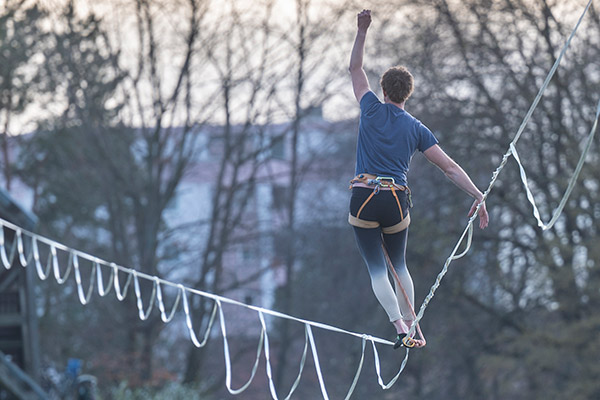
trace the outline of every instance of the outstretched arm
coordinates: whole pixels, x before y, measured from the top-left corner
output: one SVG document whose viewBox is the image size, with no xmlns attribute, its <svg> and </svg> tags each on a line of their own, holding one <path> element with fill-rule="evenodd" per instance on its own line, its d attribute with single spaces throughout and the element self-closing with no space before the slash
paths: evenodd
<svg viewBox="0 0 600 400">
<path fill-rule="evenodd" d="M 483 202 L 483 195 L 471 180 L 464 170 L 453 160 L 436 144 L 423 152 L 428 160 L 440 168 L 451 181 L 475 199 L 475 201 L 471 207 L 468 216 L 471 217 L 475 211 L 479 203 Z M 486 209 L 485 202 L 479 209 L 478 214 L 480 221 L 479 225 L 482 230 L 489 224 L 489 216 Z"/>
<path fill-rule="evenodd" d="M 349 69 L 351 76 L 354 93 L 358 103 L 366 92 L 367 93 L 370 89 L 367 77 L 363 67 L 363 59 L 366 35 L 371 22 L 371 10 L 363 10 L 358 14 L 357 19 L 358 28 L 351 55 Z"/>
</svg>

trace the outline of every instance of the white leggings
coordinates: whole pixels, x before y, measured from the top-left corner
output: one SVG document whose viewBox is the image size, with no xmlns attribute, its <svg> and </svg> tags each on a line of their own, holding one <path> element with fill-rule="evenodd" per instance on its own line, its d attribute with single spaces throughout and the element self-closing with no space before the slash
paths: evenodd
<svg viewBox="0 0 600 400">
<path fill-rule="evenodd" d="M 412 279 L 406 265 L 405 258 L 408 229 L 394 234 L 382 234 L 381 229 L 377 228 L 370 229 L 353 227 L 357 244 L 361 255 L 367 266 L 371 279 L 372 288 L 378 300 L 388 315 L 391 322 L 401 319 L 413 320 L 414 288 Z M 397 287 L 393 288 L 389 280 L 385 257 L 383 252 L 382 243 L 384 243 L 402 285 L 411 303 L 408 304 L 401 289 Z M 394 278 L 394 287 L 397 285 Z"/>
</svg>

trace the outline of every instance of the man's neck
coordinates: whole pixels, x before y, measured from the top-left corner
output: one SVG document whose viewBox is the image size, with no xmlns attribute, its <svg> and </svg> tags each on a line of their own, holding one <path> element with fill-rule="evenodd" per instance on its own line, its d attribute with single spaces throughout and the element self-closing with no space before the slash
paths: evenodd
<svg viewBox="0 0 600 400">
<path fill-rule="evenodd" d="M 391 104 L 403 110 L 404 110 L 405 104 L 405 102 L 399 103 L 398 103 L 391 101 L 387 96 L 384 98 L 384 102 L 387 104 Z"/>
</svg>

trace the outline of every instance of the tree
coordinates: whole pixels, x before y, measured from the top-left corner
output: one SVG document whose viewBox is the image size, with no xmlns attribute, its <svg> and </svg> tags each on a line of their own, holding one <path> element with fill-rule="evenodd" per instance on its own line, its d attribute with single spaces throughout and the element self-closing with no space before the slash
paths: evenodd
<svg viewBox="0 0 600 400">
<path fill-rule="evenodd" d="M 142 0 L 123 4 L 137 31 L 126 41 L 95 16 L 79 17 L 74 2 L 59 12 L 63 17 L 53 27 L 54 39 L 46 39 L 46 88 L 55 94 L 52 105 L 64 107 L 26 145 L 19 175 L 36 190 L 36 209 L 49 235 L 118 263 L 179 281 L 203 290 L 243 298 L 262 289 L 254 281 L 281 265 L 288 275 L 275 304 L 281 311 L 386 336 L 389 326 L 370 292 L 367 275 L 345 223 L 346 181 L 352 172 L 354 121 L 317 127 L 310 111 L 332 99 L 354 105 L 345 72 L 353 25 L 348 24 L 348 46 L 339 45 L 345 31 L 334 22 L 354 18 L 338 7 L 324 8 L 309 1 L 298 0 L 294 23 L 274 18 L 275 2 L 247 5 L 231 0 L 218 10 L 201 1 L 158 2 Z M 470 255 L 454 263 L 421 323 L 430 344 L 414 356 L 394 393 L 431 398 L 503 398 L 597 398 L 596 367 L 600 275 L 597 271 L 598 155 L 594 147 L 577 190 L 556 227 L 546 234 L 536 229 L 513 162 L 509 162 L 488 201 L 493 227 L 477 234 Z M 444 147 L 472 176 L 480 187 L 485 186 L 576 18 L 559 3 L 507 1 L 499 2 L 458 1 L 410 2 L 396 0 L 373 11 L 378 21 L 366 59 L 369 76 L 374 79 L 389 65 L 405 62 L 416 76 L 416 91 L 406 108 L 434 130 Z M 598 14 L 593 7 L 518 146 L 544 217 L 548 215 L 558 201 L 580 153 L 581 143 L 590 126 L 598 85 Z M 58 357 L 86 351 L 96 363 L 105 343 L 118 343 L 114 356 L 127 355 L 113 370 L 137 383 L 151 380 L 153 362 L 168 360 L 155 351 L 158 338 L 179 329 L 164 330 L 157 317 L 139 323 L 134 303 L 114 308 L 114 301 L 101 304 L 112 312 L 77 314 L 74 307 L 60 313 L 67 290 L 46 290 L 42 302 L 46 322 L 62 333 L 89 320 L 107 327 L 104 317 L 120 327 L 109 337 L 90 324 L 82 335 L 51 349 Z M 417 302 L 424 297 L 464 225 L 470 200 L 453 187 L 421 158 L 415 157 L 409 179 L 414 195 L 408 261 L 416 283 Z M 325 379 L 343 396 L 358 357 L 347 340 L 318 331 L 317 336 Z M 208 350 L 195 350 L 186 338 L 178 372 L 189 382 L 203 382 L 209 395 L 221 396 L 223 374 L 207 382 L 202 372 L 217 364 Z M 302 346 L 291 325 L 277 322 L 278 340 L 272 341 L 278 389 L 287 387 L 292 350 Z M 174 216 L 175 203 L 202 194 L 208 199 L 194 220 Z M 233 359 L 243 359 L 256 333 L 231 329 Z M 206 325 L 212 304 L 198 297 L 191 303 L 197 327 Z M 357 393 L 366 398 L 379 390 L 372 372 L 364 372 Z M 318 387 L 302 386 L 298 392 L 307 399 L 319 395 Z M 199 185 L 182 182 L 186 174 L 204 179 Z M 385 353 L 384 368 L 396 363 L 395 354 Z M 326 132 L 317 143 L 308 139 L 318 128 Z M 279 218 L 265 218 L 267 207 Z M 94 348 L 83 336 L 95 338 Z M 334 205 L 319 197 L 324 192 Z M 277 158 L 281 148 L 288 156 Z"/>
<path fill-rule="evenodd" d="M 274 106 L 279 88 L 280 76 L 284 71 L 279 69 L 281 40 L 273 33 L 270 20 L 274 2 L 266 1 L 262 4 L 241 6 L 232 0 L 216 18 L 217 24 L 209 28 L 203 55 L 216 78 L 215 107 L 223 122 L 206 141 L 216 147 L 214 156 L 219 166 L 213 170 L 206 222 L 194 231 L 200 240 L 196 241 L 200 260 L 200 270 L 190 278 L 191 285 L 218 294 L 229 294 L 243 283 L 247 285 L 258 279 L 265 269 L 271 269 L 271 263 L 257 267 L 252 265 L 246 266 L 251 272 L 240 273 L 224 262 L 225 255 L 238 247 L 257 247 L 262 237 L 271 235 L 269 231 L 263 232 L 255 201 L 269 201 L 260 198 L 261 194 L 257 186 L 270 179 L 269 155 L 272 149 L 280 143 L 285 133 L 269 126 L 276 118 L 277 110 Z M 189 345 L 184 376 L 184 382 L 194 382 L 201 376 L 205 357 L 205 350 Z M 212 305 L 203 298 L 192 306 L 199 325 L 206 324 L 209 318 Z M 222 385 L 222 376 L 208 391 L 213 391 Z M 243 346 L 233 351 L 244 353 L 248 349 Z M 203 164 L 197 161 L 196 168 L 203 168 Z"/>
<path fill-rule="evenodd" d="M 36 64 L 34 57 L 37 51 L 37 44 L 44 35 L 39 24 L 44 15 L 37 6 L 26 7 L 23 1 L 7 1 L 1 10 L 0 19 L 0 143 L 3 161 L 2 165 L 3 177 L 6 187 L 10 192 L 13 172 L 12 167 L 11 154 L 9 150 L 9 138 L 13 135 L 12 128 L 13 118 L 18 117 L 27 107 L 32 100 L 36 89 L 36 73 L 31 71 L 31 66 Z"/>
<path fill-rule="evenodd" d="M 595 189 L 594 154 L 583 174 L 584 178 L 558 225 L 551 231 L 544 233 L 536 228 L 514 163 L 506 167 L 489 200 L 495 229 L 480 236 L 486 241 L 475 248 L 469 259 L 477 261 L 471 266 L 459 261 L 454 270 L 465 270 L 448 276 L 444 284 L 459 293 L 457 306 L 468 319 L 472 334 L 458 366 L 449 370 L 465 372 L 438 381 L 440 393 L 451 389 L 456 397 L 525 398 L 554 396 L 558 393 L 585 398 L 598 392 L 587 377 L 574 378 L 555 357 L 542 356 L 559 352 L 572 366 L 576 358 L 586 359 L 583 353 L 593 353 L 593 341 L 582 346 L 583 354 L 566 343 L 570 326 L 593 324 L 597 317 L 588 308 L 595 301 L 598 283 L 590 266 L 595 263 L 589 256 L 598 232 L 592 226 L 591 205 L 598 194 Z M 399 52 L 399 56 L 415 64 L 418 96 L 410 101 L 422 100 L 425 106 L 417 114 L 437 131 L 445 148 L 469 171 L 492 171 L 518 127 L 542 80 L 554 61 L 579 11 L 561 14 L 560 5 L 542 1 L 532 3 L 512 2 L 462 2 L 440 1 L 435 3 L 412 4 L 431 18 L 432 26 L 411 26 L 419 40 L 411 51 Z M 588 22 L 581 29 L 518 146 L 543 215 L 548 217 L 560 198 L 581 151 L 581 144 L 592 123 L 591 118 L 596 101 L 587 88 L 598 87 L 597 73 L 583 73 L 597 68 L 590 60 L 597 56 L 597 24 Z M 431 221 L 444 221 L 461 211 L 450 205 L 435 209 L 432 203 Z M 579 381 L 580 392 L 570 385 L 552 384 L 558 375 Z M 513 391 L 515 380 L 527 389 L 518 394 Z M 557 346 L 564 346 L 575 355 L 568 358 Z M 476 181 L 483 183 L 490 177 L 475 175 Z M 481 363 L 490 369 L 480 370 L 471 367 Z M 597 14 L 592 10 L 588 21 L 596 21 Z M 507 342 L 516 344 L 514 349 L 504 347 Z M 478 316 L 465 310 L 479 310 Z M 476 328 L 472 320 L 481 321 Z M 419 76 L 427 77 L 421 84 Z"/>
<path fill-rule="evenodd" d="M 55 228 L 49 233 L 75 245 L 81 241 L 86 242 L 82 247 L 91 250 L 87 240 L 94 239 L 102 250 L 95 252 L 122 265 L 133 266 L 148 274 L 160 276 L 161 247 L 160 238 L 166 229 L 165 212 L 176 193 L 176 189 L 196 148 L 195 143 L 198 128 L 202 121 L 191 107 L 191 71 L 203 9 L 199 2 L 190 0 L 187 31 L 182 47 L 183 57 L 175 75 L 177 81 L 170 87 L 164 88 L 157 53 L 162 49 L 156 41 L 152 3 L 136 2 L 139 48 L 137 70 L 131 71 L 123 67 L 120 50 L 114 49 L 102 22 L 93 14 L 81 19 L 73 2 L 67 4 L 47 51 L 47 82 L 57 95 L 51 101 L 64 104 L 64 112 L 43 125 L 44 130 L 31 141 L 28 160 L 24 160 L 22 178 L 33 186 L 37 194 L 36 211 L 45 225 Z M 138 322 L 132 295 L 129 306 L 122 314 L 113 314 L 124 333 L 122 355 L 133 379 L 150 380 L 153 375 L 153 344 L 163 323 L 155 316 L 145 323 Z M 179 117 L 185 123 L 180 129 L 173 126 Z M 143 122 L 140 129 L 134 127 L 136 121 Z"/>
<path fill-rule="evenodd" d="M 596 355 L 597 341 L 589 339 L 598 315 L 590 309 L 598 292 L 594 243 L 598 234 L 592 217 L 597 191 L 594 153 L 590 156 L 579 185 L 558 225 L 548 233 L 537 229 L 520 182 L 518 169 L 510 161 L 488 201 L 492 218 L 492 228 L 476 234 L 473 248 L 466 259 L 455 261 L 424 317 L 423 328 L 429 340 L 426 353 L 411 360 L 398 391 L 414 396 L 432 398 L 548 398 L 560 393 L 573 398 L 591 398 L 599 390 L 587 373 L 576 376 L 571 372 Z M 373 12 L 381 29 L 373 30 L 372 47 L 367 46 L 366 66 L 370 76 L 378 76 L 387 66 L 399 63 L 407 64 L 416 77 L 416 90 L 406 108 L 433 129 L 445 150 L 467 170 L 481 188 L 486 185 L 573 25 L 580 9 L 566 14 L 559 4 L 544 2 L 401 2 L 384 4 Z M 597 100 L 591 95 L 598 86 L 597 65 L 590 61 L 597 58 L 597 13 L 592 8 L 519 145 L 537 200 L 546 219 L 559 201 L 580 154 L 583 141 L 591 126 Z M 470 200 L 457 191 L 444 177 L 415 156 L 409 179 L 415 203 L 407 258 L 416 283 L 417 302 L 424 297 L 463 228 Z M 336 354 L 334 343 L 326 347 Z M 326 252 L 319 259 L 328 260 Z M 351 305 L 346 313 L 355 311 Z"/>
<path fill-rule="evenodd" d="M 299 237 L 298 223 L 302 223 L 297 216 L 300 201 L 298 192 L 302 186 L 303 177 L 308 173 L 315 160 L 315 156 L 300 149 L 301 136 L 304 132 L 307 141 L 311 141 L 309 123 L 305 123 L 310 112 L 315 109 L 322 110 L 323 104 L 336 93 L 345 74 L 345 63 L 337 57 L 332 57 L 323 64 L 322 54 L 332 52 L 335 43 L 332 39 L 336 33 L 338 24 L 345 12 L 344 8 L 323 4 L 316 5 L 310 0 L 296 0 L 296 16 L 295 29 L 288 37 L 293 54 L 293 63 L 288 69 L 293 72 L 292 80 L 293 106 L 289 111 L 291 122 L 289 137 L 291 153 L 289 161 L 288 184 L 285 203 L 286 215 L 280 234 L 282 238 L 285 257 L 285 282 L 280 289 L 279 302 L 282 312 L 290 314 L 294 309 L 297 295 L 295 289 L 299 248 L 305 247 Z M 278 371 L 277 382 L 279 387 L 284 382 L 289 344 L 295 341 L 289 327 L 291 321 L 282 319 L 279 329 L 281 346 L 278 357 Z M 321 10 L 320 18 L 311 17 L 311 12 L 318 6 Z M 312 190 L 309 184 L 306 190 Z"/>
</svg>

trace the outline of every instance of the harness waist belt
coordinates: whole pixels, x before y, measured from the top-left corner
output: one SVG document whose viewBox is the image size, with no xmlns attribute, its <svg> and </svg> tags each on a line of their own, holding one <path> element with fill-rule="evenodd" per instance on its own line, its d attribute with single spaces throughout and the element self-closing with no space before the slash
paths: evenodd
<svg viewBox="0 0 600 400">
<path fill-rule="evenodd" d="M 371 174 L 360 174 L 353 178 L 350 182 L 350 189 L 354 187 L 375 188 L 379 187 L 379 190 L 391 190 L 393 189 L 403 191 L 408 190 L 406 191 L 410 192 L 409 186 L 400 185 L 395 182 L 394 178 L 390 177 L 386 177 L 378 176 Z"/>
</svg>

